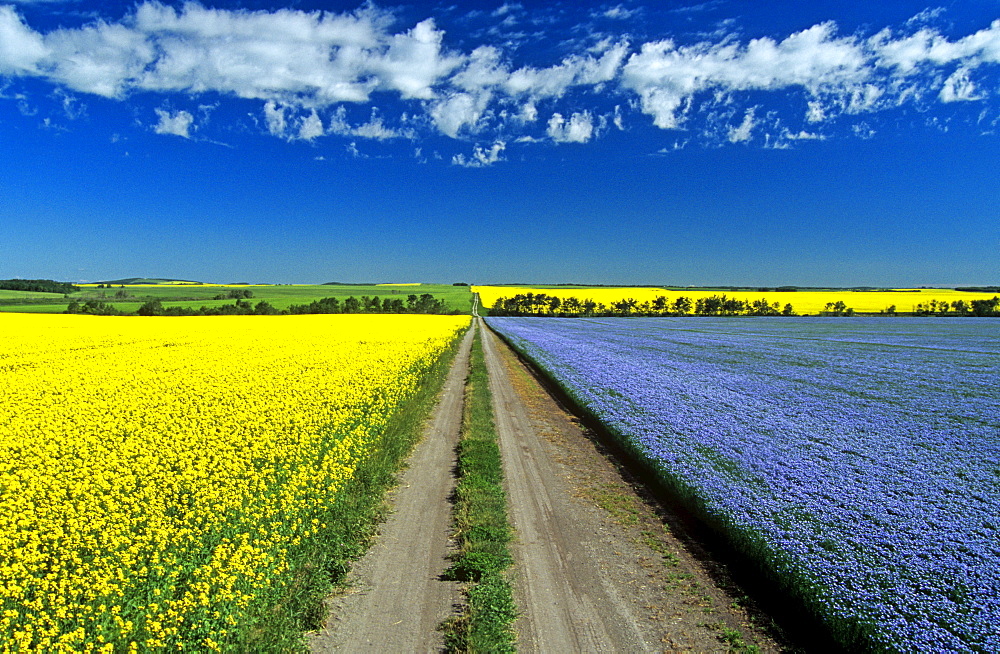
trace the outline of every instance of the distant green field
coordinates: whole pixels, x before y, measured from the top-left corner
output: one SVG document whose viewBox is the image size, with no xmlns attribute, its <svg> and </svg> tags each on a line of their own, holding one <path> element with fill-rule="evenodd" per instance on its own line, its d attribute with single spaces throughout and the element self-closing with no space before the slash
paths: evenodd
<svg viewBox="0 0 1000 654">
<path fill-rule="evenodd" d="M 0 289 L 0 303 L 8 299 L 15 299 L 34 298 L 49 299 L 49 298 L 62 300 L 62 294 L 54 293 L 48 293 L 29 291 L 24 291 Z"/>
<path fill-rule="evenodd" d="M 153 299 L 160 299 L 165 306 L 184 306 L 193 308 L 231 304 L 234 300 L 212 300 L 216 296 L 234 290 L 249 290 L 254 294 L 250 301 L 254 303 L 265 300 L 278 309 L 284 309 L 293 304 L 306 304 L 322 298 L 333 297 L 339 298 L 369 296 L 405 298 L 409 295 L 430 294 L 436 298 L 444 300 L 449 309 L 467 313 L 471 311 L 472 295 L 469 287 L 431 284 L 409 286 L 343 285 L 267 285 L 227 286 L 207 285 L 130 285 L 99 289 L 88 285 L 80 292 L 71 294 L 70 298 L 78 301 L 99 300 L 112 304 L 123 311 L 133 312 L 144 302 Z M 59 313 L 66 309 L 70 301 L 59 294 L 36 293 L 0 290 L 0 312 Z M 119 299 L 114 296 L 124 289 L 129 298 Z"/>
</svg>

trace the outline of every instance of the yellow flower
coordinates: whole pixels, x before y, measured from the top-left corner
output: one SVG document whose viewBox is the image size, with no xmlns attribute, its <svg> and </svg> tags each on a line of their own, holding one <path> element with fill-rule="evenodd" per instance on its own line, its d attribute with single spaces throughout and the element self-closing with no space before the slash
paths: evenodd
<svg viewBox="0 0 1000 654">
<path fill-rule="evenodd" d="M 470 319 L 450 316 L 333 316 L 130 318 L 0 313 L 0 515 L 0 640 L 24 652 L 66 646 L 76 650 L 118 651 L 157 647 L 199 649 L 224 647 L 277 575 L 293 574 L 292 563 L 320 530 L 323 512 L 395 412 L 414 392 L 427 370 Z"/>
</svg>

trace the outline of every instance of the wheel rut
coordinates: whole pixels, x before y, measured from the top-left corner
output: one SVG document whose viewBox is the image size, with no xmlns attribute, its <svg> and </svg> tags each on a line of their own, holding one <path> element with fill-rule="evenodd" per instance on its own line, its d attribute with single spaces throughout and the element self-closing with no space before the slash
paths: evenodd
<svg viewBox="0 0 1000 654">
<path fill-rule="evenodd" d="M 503 457 L 511 520 L 517 533 L 514 554 L 517 573 L 515 591 L 521 616 L 517 624 L 519 652 L 590 652 L 603 651 L 636 652 L 663 650 L 662 632 L 647 627 L 647 618 L 626 593 L 617 561 L 602 561 L 601 533 L 594 530 L 595 523 L 558 470 L 547 441 L 539 434 L 520 395 L 515 391 L 499 353 L 498 338 L 480 322 L 494 406 L 496 425 Z"/>
<path fill-rule="evenodd" d="M 432 652 L 443 650 L 443 637 L 437 626 L 453 613 L 461 598 L 459 584 L 440 578 L 447 567 L 452 524 L 451 496 L 454 488 L 455 448 L 460 435 L 465 380 L 467 376 L 473 329 L 468 329 L 446 380 L 441 396 L 422 439 L 410 457 L 399 484 L 392 494 L 393 511 L 382 526 L 375 544 L 353 568 L 348 580 L 352 591 L 327 600 L 331 616 L 323 629 L 309 637 L 310 652 Z"/>
</svg>

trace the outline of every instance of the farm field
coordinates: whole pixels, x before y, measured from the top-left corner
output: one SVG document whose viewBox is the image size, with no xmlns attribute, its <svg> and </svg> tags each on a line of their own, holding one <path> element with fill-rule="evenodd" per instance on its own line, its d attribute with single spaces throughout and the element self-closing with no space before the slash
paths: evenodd
<svg viewBox="0 0 1000 654">
<path fill-rule="evenodd" d="M 601 319 L 487 318 L 488 323 L 561 385 L 587 411 L 595 416 L 693 510 L 726 535 L 731 544 L 749 556 L 826 625 L 845 648 L 884 651 L 997 651 L 1000 647 L 1000 512 L 1000 325 L 990 320 L 945 321 L 921 318 L 893 321 L 870 317 L 838 322 L 825 319 Z"/>
<path fill-rule="evenodd" d="M 55 298 L 61 298 L 61 294 L 51 293 L 43 293 L 28 291 L 0 289 L 0 302 L 7 300 L 18 300 L 36 298 L 48 299 Z"/>
<path fill-rule="evenodd" d="M 411 399 L 428 371 L 470 321 L 466 316 L 327 316 L 147 318 L 4 314 L 0 324 L 0 496 L 0 641 L 17 651 L 125 651 L 163 648 L 199 651 L 239 649 L 298 588 L 306 565 L 330 559 L 331 525 L 337 518 L 338 492 L 367 457 L 391 418 Z"/>
<path fill-rule="evenodd" d="M 961 291 L 950 289 L 906 289 L 867 291 L 836 290 L 764 291 L 749 290 L 741 291 L 693 289 L 670 289 L 658 287 L 632 288 L 557 286 L 473 286 L 472 291 L 479 293 L 481 305 L 488 310 L 499 298 L 529 293 L 540 293 L 561 298 L 574 297 L 581 300 L 590 299 L 609 306 L 613 302 L 629 298 L 635 299 L 638 303 L 651 302 L 658 296 L 666 297 L 671 304 L 679 297 L 687 297 L 694 302 L 701 298 L 723 295 L 735 299 L 752 302 L 763 298 L 782 307 L 791 303 L 797 315 L 816 315 L 823 311 L 826 303 L 842 301 L 849 307 L 860 313 L 878 313 L 894 305 L 898 312 L 911 312 L 919 304 L 933 300 L 951 302 L 962 300 L 968 303 L 974 300 L 989 300 L 998 294 Z"/>
<path fill-rule="evenodd" d="M 225 285 L 203 284 L 136 284 L 99 289 L 94 285 L 83 285 L 81 291 L 64 298 L 63 294 L 0 290 L 0 312 L 47 313 L 62 313 L 71 301 L 97 300 L 106 302 L 123 311 L 134 312 L 142 303 L 152 299 L 162 300 L 164 307 L 177 306 L 197 308 L 203 306 L 219 306 L 233 303 L 233 299 L 213 300 L 216 296 L 234 290 L 247 290 L 252 292 L 252 302 L 266 301 L 280 311 L 294 304 L 306 304 L 323 298 L 334 297 L 339 298 L 369 296 L 406 298 L 410 294 L 430 294 L 445 301 L 450 310 L 470 312 L 472 297 L 469 287 L 437 284 L 375 285 Z M 123 290 L 131 297 L 118 301 L 115 294 Z"/>
</svg>

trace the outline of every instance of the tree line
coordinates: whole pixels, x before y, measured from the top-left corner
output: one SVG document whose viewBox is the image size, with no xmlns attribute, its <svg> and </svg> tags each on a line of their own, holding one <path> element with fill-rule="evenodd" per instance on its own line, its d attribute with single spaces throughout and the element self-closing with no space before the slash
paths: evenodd
<svg viewBox="0 0 1000 654">
<path fill-rule="evenodd" d="M 949 316 L 1000 317 L 1000 297 L 995 296 L 991 299 L 978 299 L 967 302 L 963 300 L 956 300 L 951 302 L 933 299 L 928 302 L 917 304 L 914 309 L 915 315 L 928 316 Z"/>
<path fill-rule="evenodd" d="M 7 290 L 66 294 L 81 291 L 80 287 L 70 283 L 43 279 L 9 279 L 7 280 L 0 280 L 0 289 Z"/>
<path fill-rule="evenodd" d="M 253 297 L 253 291 L 248 289 L 235 289 L 227 291 L 226 293 L 217 294 L 213 298 L 214 300 L 237 299 L 249 299 Z"/>
<path fill-rule="evenodd" d="M 235 303 L 218 306 L 203 306 L 196 309 L 182 306 L 165 307 L 159 299 L 150 300 L 142 304 L 134 313 L 123 311 L 113 304 L 98 300 L 74 301 L 69 304 L 66 313 L 77 314 L 123 316 L 128 315 L 153 316 L 261 315 L 346 314 L 372 313 L 393 314 L 400 313 L 432 314 L 461 313 L 454 310 L 448 311 L 445 301 L 428 294 L 408 296 L 405 301 L 401 298 L 386 298 L 363 296 L 356 298 L 352 296 L 342 300 L 335 297 L 322 298 L 308 304 L 292 305 L 281 311 L 263 299 L 255 304 L 246 299 L 237 299 Z"/>
<path fill-rule="evenodd" d="M 726 316 L 748 315 L 757 316 L 796 316 L 793 306 L 789 303 L 782 307 L 779 302 L 770 303 L 764 298 L 757 300 L 742 300 L 722 294 L 703 297 L 695 300 L 685 296 L 680 296 L 671 301 L 666 296 L 658 296 L 652 300 L 640 302 L 632 298 L 625 298 L 606 304 L 589 299 L 581 299 L 574 297 L 561 297 L 531 292 L 510 297 L 499 297 L 490 308 L 490 316 L 553 316 L 566 317 L 683 316 L 687 315 Z"/>
<path fill-rule="evenodd" d="M 696 316 L 796 316 L 793 304 L 787 303 L 782 307 L 779 302 L 770 303 L 764 298 L 757 300 L 745 300 L 729 297 L 725 294 L 702 297 L 694 300 L 683 295 L 671 300 L 664 296 L 641 302 L 631 298 L 625 298 L 606 304 L 589 299 L 582 300 L 575 297 L 559 297 L 542 293 L 528 293 L 498 298 L 490 309 L 490 315 L 499 316 L 609 317 Z M 1000 297 L 988 299 L 946 301 L 934 300 L 916 305 L 911 315 L 924 316 L 1000 317 Z M 853 316 L 858 314 L 842 300 L 826 303 L 819 315 L 832 316 Z M 893 304 L 878 313 L 884 316 L 900 315 Z"/>
</svg>

